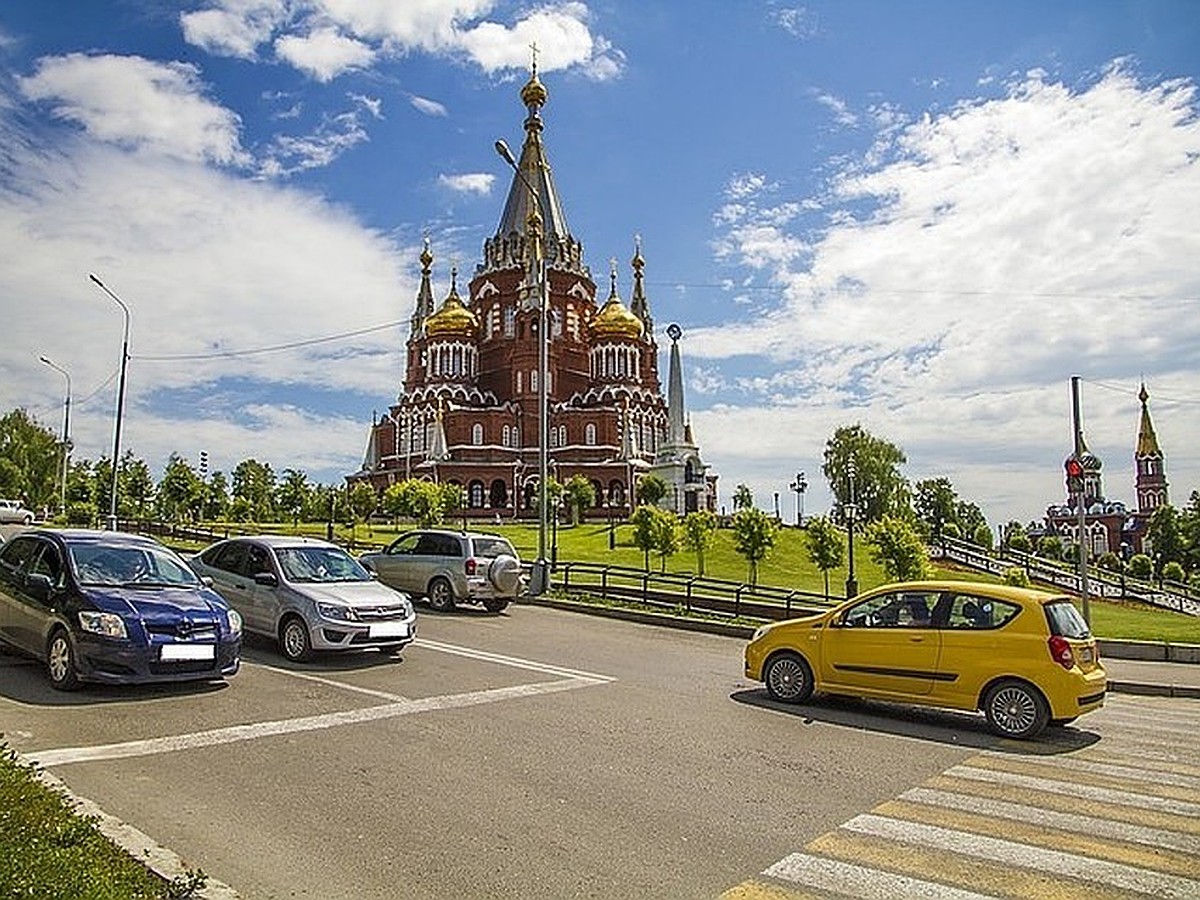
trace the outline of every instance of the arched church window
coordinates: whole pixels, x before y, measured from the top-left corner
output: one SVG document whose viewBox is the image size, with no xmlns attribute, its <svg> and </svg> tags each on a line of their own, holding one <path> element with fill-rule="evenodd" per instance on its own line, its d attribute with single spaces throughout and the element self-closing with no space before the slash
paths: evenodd
<svg viewBox="0 0 1200 900">
<path fill-rule="evenodd" d="M 484 441 L 484 431 L 482 423 L 475 423 L 472 428 L 472 443 L 475 445 L 482 445 Z"/>
<path fill-rule="evenodd" d="M 594 423 L 587 423 L 585 430 L 585 443 L 589 446 L 594 446 L 596 443 L 596 427 Z"/>
</svg>

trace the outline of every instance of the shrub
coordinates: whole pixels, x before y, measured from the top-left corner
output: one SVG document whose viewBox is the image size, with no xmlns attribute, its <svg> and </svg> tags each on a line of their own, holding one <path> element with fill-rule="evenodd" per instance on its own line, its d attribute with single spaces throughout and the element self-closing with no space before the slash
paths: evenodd
<svg viewBox="0 0 1200 900">
<path fill-rule="evenodd" d="M 1023 568 L 1014 566 L 1006 569 L 1004 573 L 1004 580 L 1005 584 L 1017 587 L 1030 587 L 1030 581 L 1027 574 Z"/>
</svg>

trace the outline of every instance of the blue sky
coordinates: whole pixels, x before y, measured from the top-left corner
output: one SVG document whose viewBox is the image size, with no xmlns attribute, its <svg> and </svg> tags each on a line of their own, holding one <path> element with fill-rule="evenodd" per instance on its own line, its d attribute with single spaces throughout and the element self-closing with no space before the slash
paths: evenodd
<svg viewBox="0 0 1200 900">
<path fill-rule="evenodd" d="M 1106 495 L 1132 505 L 1138 386 L 1145 378 L 1176 506 L 1200 486 L 1200 118 L 1200 4 L 1193 2 L 715 2 L 506 3 L 489 0 L 117 0 L 70 5 L 13 0 L 0 7 L 0 309 L 7 333 L 0 347 L 0 409 L 22 406 L 57 431 L 65 380 L 37 359 L 43 354 L 72 374 L 75 453 L 95 459 L 111 451 L 121 311 L 87 277 L 95 272 L 133 311 L 125 446 L 160 470 L 172 451 L 226 471 L 250 456 L 330 482 L 359 467 L 373 410 L 385 410 L 399 390 L 423 236 L 432 241 L 437 299 L 446 296 L 452 263 L 469 275 L 498 222 L 511 174 L 492 148 L 497 137 L 519 147 L 531 42 L 548 91 L 545 140 L 569 223 L 601 288 L 613 257 L 627 298 L 635 234 L 641 237 L 653 317 L 682 326 L 688 409 L 705 458 L 719 474 L 723 506 L 739 483 L 750 485 L 759 506 L 795 516 L 789 480 L 807 472 L 806 514 L 829 507 L 820 468 L 824 444 L 837 426 L 858 423 L 905 450 L 910 480 L 946 476 L 994 522 L 1037 519 L 1063 495 L 1061 461 L 1071 447 L 1069 377 L 1082 377 L 1085 437 L 1104 462 Z"/>
</svg>

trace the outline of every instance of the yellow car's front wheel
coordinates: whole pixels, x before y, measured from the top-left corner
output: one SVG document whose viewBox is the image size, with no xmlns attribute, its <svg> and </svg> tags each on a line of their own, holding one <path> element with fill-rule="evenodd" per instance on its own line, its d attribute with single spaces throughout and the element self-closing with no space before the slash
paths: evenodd
<svg viewBox="0 0 1200 900">
<path fill-rule="evenodd" d="M 764 667 L 764 682 L 769 695 L 777 701 L 788 703 L 802 703 L 810 698 L 814 689 L 812 670 L 806 661 L 796 653 L 782 652 L 771 656 Z"/>
</svg>

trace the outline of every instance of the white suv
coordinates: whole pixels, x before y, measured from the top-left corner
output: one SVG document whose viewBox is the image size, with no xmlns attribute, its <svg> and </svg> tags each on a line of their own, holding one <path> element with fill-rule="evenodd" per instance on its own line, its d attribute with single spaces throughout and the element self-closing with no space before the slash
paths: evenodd
<svg viewBox="0 0 1200 900">
<path fill-rule="evenodd" d="M 422 530 L 402 534 L 383 551 L 365 554 L 359 558 L 363 566 L 374 572 L 383 583 L 414 596 L 426 596 L 432 610 L 449 611 L 458 603 L 481 603 L 488 611 L 499 612 L 520 594 L 523 584 L 520 559 L 507 538 L 490 534 L 444 530 Z"/>
<path fill-rule="evenodd" d="M 28 526 L 33 524 L 35 517 L 34 512 L 26 508 L 18 500 L 0 499 L 0 523 L 10 524 L 17 523 Z"/>
</svg>

